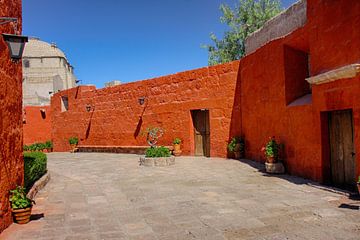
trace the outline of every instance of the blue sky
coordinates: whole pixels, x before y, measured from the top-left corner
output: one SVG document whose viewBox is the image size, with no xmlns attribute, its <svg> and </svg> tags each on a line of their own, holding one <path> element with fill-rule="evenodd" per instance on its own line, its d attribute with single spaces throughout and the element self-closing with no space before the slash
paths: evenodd
<svg viewBox="0 0 360 240">
<path fill-rule="evenodd" d="M 221 14 L 219 10 L 220 3 L 227 3 L 232 7 L 238 0 L 133 0 L 129 1 L 121 0 L 64 0 L 60 1 L 38 0 L 31 0 L 23 2 L 23 35 L 39 37 L 46 42 L 56 42 L 59 48 L 63 50 L 74 67 L 76 76 L 82 80 L 82 84 L 94 84 L 100 88 L 108 81 L 115 80 L 126 82 L 141 80 L 206 66 L 208 55 L 206 49 L 202 49 L 200 45 L 211 43 L 209 36 L 210 32 L 214 32 L 220 37 L 227 27 L 219 21 Z M 287 7 L 296 0 L 282 0 L 283 7 Z"/>
</svg>

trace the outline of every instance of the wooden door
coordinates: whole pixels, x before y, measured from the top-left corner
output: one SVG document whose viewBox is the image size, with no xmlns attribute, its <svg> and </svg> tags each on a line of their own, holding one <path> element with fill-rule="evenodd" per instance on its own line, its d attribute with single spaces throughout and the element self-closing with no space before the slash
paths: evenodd
<svg viewBox="0 0 360 240">
<path fill-rule="evenodd" d="M 191 110 L 193 123 L 194 131 L 194 136 L 195 152 L 195 156 L 203 156 L 210 157 L 210 136 L 209 115 L 209 111 L 207 110 L 193 110 L 192 112 Z"/>
<path fill-rule="evenodd" d="M 339 187 L 346 189 L 353 190 L 355 187 L 356 182 L 355 177 L 355 160 L 353 128 L 353 119 L 351 110 L 346 110 L 342 111 L 334 111 L 329 113 L 329 126 L 330 148 L 330 154 L 331 176 L 333 185 Z"/>
</svg>

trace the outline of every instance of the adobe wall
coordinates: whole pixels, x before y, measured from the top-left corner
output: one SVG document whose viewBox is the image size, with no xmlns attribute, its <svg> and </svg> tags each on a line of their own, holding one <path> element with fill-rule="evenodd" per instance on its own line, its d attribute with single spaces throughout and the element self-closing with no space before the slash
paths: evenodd
<svg viewBox="0 0 360 240">
<path fill-rule="evenodd" d="M 15 188 L 17 184 L 20 185 L 23 181 L 22 139 L 23 135 L 22 126 L 22 76 L 21 63 L 14 64 L 10 59 L 9 51 L 2 37 L 0 37 L 0 163 L 0 232 L 12 223 L 9 201 L 9 190 Z M 21 0 L 2 0 L 0 7 L 0 16 L 17 17 L 20 21 L 18 26 L 21 31 Z M 0 33 L 13 33 L 13 28 L 10 24 L 0 25 Z"/>
<path fill-rule="evenodd" d="M 246 139 L 247 158 L 263 161 L 264 157 L 259 150 L 264 145 L 267 138 L 271 136 L 277 136 L 285 145 L 285 163 L 288 171 L 292 174 L 301 176 L 322 182 L 327 182 L 329 177 L 329 153 L 327 125 L 328 118 L 326 117 L 329 111 L 352 109 L 354 121 L 354 138 L 356 152 L 360 151 L 359 120 L 360 115 L 359 108 L 360 100 L 356 97 L 359 93 L 359 76 L 349 79 L 342 79 L 334 82 L 311 86 L 307 96 L 302 83 L 295 88 L 299 75 L 304 80 L 304 72 L 298 72 L 300 58 L 295 62 L 291 53 L 286 49 L 290 48 L 294 51 L 300 51 L 309 55 L 308 76 L 314 76 L 349 64 L 360 63 L 360 31 L 357 30 L 360 23 L 360 2 L 355 0 L 344 1 L 307 0 L 307 20 L 306 24 L 284 37 L 272 41 L 241 60 L 241 88 L 242 132 Z M 297 99 L 292 102 L 287 101 L 288 96 L 296 96 L 299 90 L 305 97 Z M 360 175 L 360 156 L 356 154 L 357 170 L 357 175 Z"/>
<path fill-rule="evenodd" d="M 25 106 L 23 114 L 23 125 L 24 137 L 23 139 L 24 145 L 28 145 L 32 144 L 36 142 L 45 142 L 51 139 L 51 110 L 50 106 Z"/>
<path fill-rule="evenodd" d="M 191 110 L 209 109 L 211 130 L 210 141 L 211 156 L 226 157 L 227 153 L 226 147 L 230 132 L 230 126 L 234 126 L 231 134 L 239 133 L 240 129 L 239 119 L 232 121 L 232 117 L 239 115 L 238 110 L 234 110 L 234 103 L 236 106 L 235 92 L 238 75 L 239 61 L 226 64 L 178 73 L 177 74 L 100 89 L 87 86 L 82 86 L 60 92 L 54 95 L 51 102 L 52 120 L 52 134 L 54 142 L 54 151 L 69 151 L 68 139 L 72 136 L 78 136 L 81 145 L 126 146 L 147 145 L 142 133 L 148 126 L 160 126 L 166 131 L 158 144 L 163 145 L 171 145 L 174 138 L 179 136 L 183 141 L 183 154 L 188 155 L 194 153 L 194 140 L 191 114 Z M 69 111 L 61 112 L 61 96 L 68 96 Z M 142 107 L 137 100 L 142 96 L 146 97 L 145 103 Z M 95 108 L 88 112 L 86 110 L 86 105 L 90 105 Z"/>
</svg>

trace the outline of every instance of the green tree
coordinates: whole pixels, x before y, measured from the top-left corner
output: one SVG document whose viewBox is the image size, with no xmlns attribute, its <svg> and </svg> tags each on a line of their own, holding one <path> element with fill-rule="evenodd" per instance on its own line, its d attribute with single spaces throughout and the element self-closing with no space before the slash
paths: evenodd
<svg viewBox="0 0 360 240">
<path fill-rule="evenodd" d="M 214 44 L 215 45 L 205 45 L 204 47 L 208 50 L 209 54 L 208 61 L 209 65 L 214 65 L 240 59 L 245 53 L 245 40 L 247 36 L 263 26 L 266 21 L 281 12 L 281 6 L 279 0 L 240 0 L 233 10 L 226 4 L 221 4 L 220 9 L 223 15 L 220 19 L 221 22 L 228 25 L 230 29 L 224 33 L 223 39 L 218 39 L 214 33 L 210 33 L 210 37 Z"/>
</svg>

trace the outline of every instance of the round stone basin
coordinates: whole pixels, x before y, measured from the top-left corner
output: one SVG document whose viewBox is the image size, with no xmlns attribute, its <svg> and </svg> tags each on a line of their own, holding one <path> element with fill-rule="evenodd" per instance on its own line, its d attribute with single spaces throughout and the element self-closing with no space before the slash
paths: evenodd
<svg viewBox="0 0 360 240">
<path fill-rule="evenodd" d="M 158 167 L 170 166 L 175 164 L 175 158 L 174 156 L 170 156 L 170 157 L 150 158 L 144 157 L 140 157 L 140 166 Z"/>
</svg>

